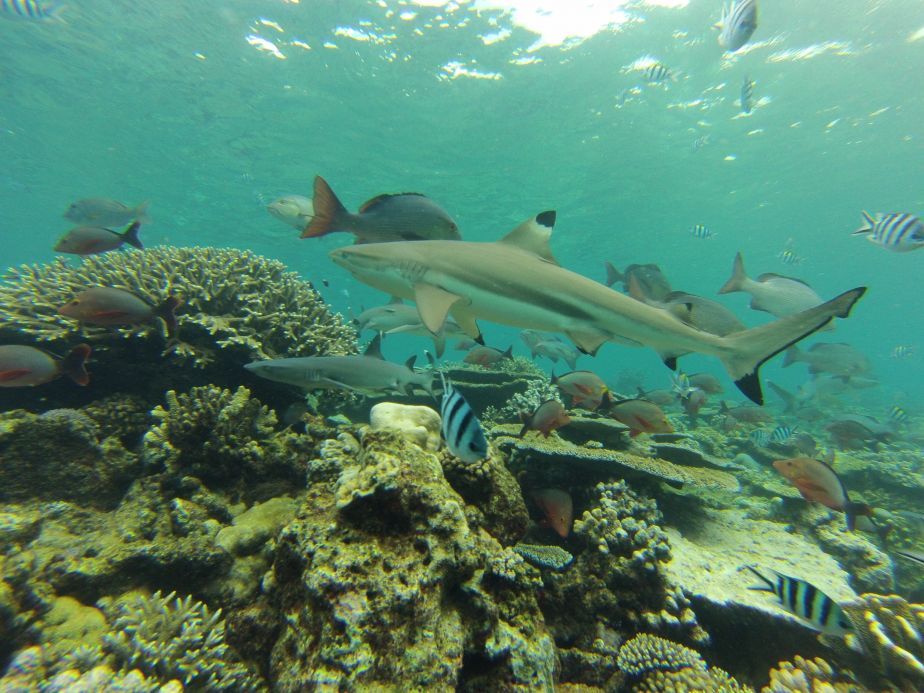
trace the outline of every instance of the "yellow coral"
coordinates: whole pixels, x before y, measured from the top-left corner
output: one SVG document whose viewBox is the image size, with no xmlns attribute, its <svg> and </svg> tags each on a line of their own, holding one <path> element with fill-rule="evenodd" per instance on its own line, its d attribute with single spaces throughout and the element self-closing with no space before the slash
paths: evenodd
<svg viewBox="0 0 924 693">
<path fill-rule="evenodd" d="M 854 681 L 851 672 L 836 673 L 829 663 L 818 657 L 810 660 L 797 655 L 793 661 L 782 662 L 770 672 L 770 683 L 762 689 L 760 693 L 863 693 L 866 689 Z"/>
</svg>

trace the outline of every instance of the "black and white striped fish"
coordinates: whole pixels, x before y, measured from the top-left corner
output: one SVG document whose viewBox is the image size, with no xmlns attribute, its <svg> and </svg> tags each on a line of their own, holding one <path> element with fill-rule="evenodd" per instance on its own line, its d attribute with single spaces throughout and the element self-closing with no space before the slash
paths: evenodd
<svg viewBox="0 0 924 693">
<path fill-rule="evenodd" d="M 896 213 L 878 214 L 874 217 L 864 210 L 862 213 L 864 222 L 863 226 L 855 231 L 853 235 L 867 235 L 867 239 L 890 250 L 897 252 L 907 252 L 924 246 L 924 222 L 916 216 L 906 213 Z"/>
<path fill-rule="evenodd" d="M 789 441 L 796 429 L 797 428 L 784 425 L 778 425 L 772 432 L 769 437 L 769 441 L 775 443 L 784 444 Z"/>
<path fill-rule="evenodd" d="M 749 77 L 745 76 L 740 93 L 740 103 L 742 112 L 746 114 L 751 114 L 753 107 L 753 96 L 755 83 Z"/>
<path fill-rule="evenodd" d="M 468 463 L 474 463 L 488 456 L 488 445 L 479 421 L 470 406 L 464 398 L 441 373 L 441 378 L 443 385 L 443 395 L 440 412 L 442 420 L 441 431 L 449 451 L 455 456 Z"/>
<path fill-rule="evenodd" d="M 776 579 L 771 580 L 750 566 L 745 566 L 765 584 L 759 586 L 749 587 L 750 590 L 769 592 L 777 596 L 782 605 L 792 613 L 810 624 L 815 629 L 823 633 L 842 637 L 853 631 L 853 625 L 835 601 L 808 582 L 773 571 Z"/>
<path fill-rule="evenodd" d="M 645 69 L 644 74 L 646 81 L 652 84 L 659 84 L 674 78 L 672 71 L 666 66 L 660 62 L 656 62 Z"/>
<path fill-rule="evenodd" d="M 903 408 L 898 405 L 893 405 L 889 412 L 889 418 L 893 421 L 900 424 L 908 421 L 909 417 L 907 413 Z"/>
<path fill-rule="evenodd" d="M 694 224 L 690 230 L 690 234 L 696 238 L 705 240 L 713 237 L 714 235 L 710 228 L 703 224 Z"/>
<path fill-rule="evenodd" d="M 766 447 L 770 441 L 770 433 L 762 429 L 756 429 L 750 433 L 749 438 L 754 444 L 760 447 Z"/>
<path fill-rule="evenodd" d="M 787 247 L 782 250 L 777 256 L 784 264 L 791 265 L 798 265 L 803 262 L 804 258 L 800 256 L 791 248 Z"/>
<path fill-rule="evenodd" d="M 735 0 L 731 5 L 724 8 L 722 16 L 716 27 L 720 29 L 718 40 L 721 47 L 730 52 L 735 52 L 745 45 L 750 39 L 757 27 L 757 0 Z"/>
<path fill-rule="evenodd" d="M 38 0 L 0 0 L 0 15 L 11 19 L 42 20 L 54 19 L 58 18 L 58 14 L 64 7 L 55 3 L 43 3 Z"/>
</svg>

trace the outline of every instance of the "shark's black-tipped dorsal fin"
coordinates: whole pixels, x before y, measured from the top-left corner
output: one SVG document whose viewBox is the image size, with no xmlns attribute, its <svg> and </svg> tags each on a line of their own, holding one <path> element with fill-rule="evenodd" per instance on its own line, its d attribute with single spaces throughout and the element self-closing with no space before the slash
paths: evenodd
<svg viewBox="0 0 924 693">
<path fill-rule="evenodd" d="M 364 356 L 385 360 L 381 350 L 381 333 L 377 333 L 375 337 L 368 344 L 364 352 Z"/>
<path fill-rule="evenodd" d="M 519 225 L 500 240 L 499 243 L 512 245 L 534 254 L 551 263 L 559 264 L 552 254 L 549 245 L 549 241 L 557 214 L 553 211 L 545 211 Z"/>
</svg>

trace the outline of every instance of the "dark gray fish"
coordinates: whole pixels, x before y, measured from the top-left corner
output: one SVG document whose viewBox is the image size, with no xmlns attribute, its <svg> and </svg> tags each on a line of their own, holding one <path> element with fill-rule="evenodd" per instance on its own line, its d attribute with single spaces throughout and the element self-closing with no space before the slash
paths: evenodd
<svg viewBox="0 0 924 693">
<path fill-rule="evenodd" d="M 318 175 L 315 179 L 313 200 L 314 216 L 302 233 L 301 238 L 316 237 L 339 231 L 350 232 L 356 235 L 358 243 L 371 243 L 392 241 L 437 240 L 461 240 L 457 225 L 446 211 L 426 196 L 416 193 L 382 194 L 364 203 L 356 214 L 349 213 L 323 178 Z"/>
<path fill-rule="evenodd" d="M 724 8 L 722 16 L 716 27 L 720 29 L 718 40 L 721 47 L 730 52 L 735 52 L 744 46 L 750 39 L 757 27 L 757 17 L 758 13 L 757 0 L 736 0 Z"/>
<path fill-rule="evenodd" d="M 630 280 L 636 281 L 647 300 L 664 301 L 666 296 L 672 292 L 670 284 L 657 264 L 632 264 L 626 267 L 625 271 L 621 272 L 610 263 L 605 263 L 607 276 L 605 282 L 608 287 L 617 282 L 622 282 L 624 289 L 628 291 Z"/>
<path fill-rule="evenodd" d="M 451 383 L 440 373 L 443 386 L 443 394 L 440 412 L 442 420 L 441 431 L 450 453 L 467 463 L 473 463 L 488 457 L 488 445 L 479 421 L 471 407 L 460 393 L 454 389 Z"/>
<path fill-rule="evenodd" d="M 802 351 L 794 346 L 787 350 L 782 366 L 787 367 L 795 363 L 802 362 L 807 364 L 812 375 L 827 373 L 845 379 L 868 373 L 871 369 L 871 364 L 866 355 L 848 344 L 842 343 L 815 343 L 808 351 Z"/>
<path fill-rule="evenodd" d="M 808 623 L 817 630 L 826 634 L 842 637 L 853 631 L 853 625 L 839 606 L 834 600 L 808 582 L 773 571 L 776 579 L 770 579 L 750 566 L 744 566 L 762 581 L 762 585 L 747 588 L 752 590 L 772 593 L 777 597 L 782 605 L 792 613 Z"/>
<path fill-rule="evenodd" d="M 63 216 L 68 219 L 78 224 L 91 226 L 112 227 L 124 226 L 134 221 L 144 224 L 150 223 L 147 210 L 148 202 L 143 202 L 134 209 L 119 201 L 107 198 L 88 198 L 79 200 L 71 204 Z"/>
<path fill-rule="evenodd" d="M 663 300 L 663 307 L 691 326 L 717 336 L 724 336 L 745 330 L 746 326 L 731 311 L 721 304 L 706 298 L 685 292 L 671 291 Z"/>
<path fill-rule="evenodd" d="M 889 426 L 884 425 L 871 417 L 863 415 L 848 415 L 831 422 L 826 426 L 826 430 L 831 434 L 837 445 L 843 449 L 850 449 L 867 446 L 875 447 L 880 443 L 886 443 L 892 439 L 894 432 Z"/>
</svg>

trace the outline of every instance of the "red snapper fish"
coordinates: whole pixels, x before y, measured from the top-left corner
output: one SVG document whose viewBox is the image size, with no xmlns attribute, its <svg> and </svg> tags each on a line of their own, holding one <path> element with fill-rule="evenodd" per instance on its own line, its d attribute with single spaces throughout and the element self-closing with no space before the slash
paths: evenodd
<svg viewBox="0 0 924 693">
<path fill-rule="evenodd" d="M 176 334 L 177 326 L 175 310 L 181 303 L 179 298 L 171 296 L 156 306 L 130 292 L 115 288 L 105 287 L 94 287 L 78 293 L 70 302 L 60 307 L 58 312 L 62 315 L 89 324 L 106 326 L 135 325 L 153 321 L 158 318 L 166 323 L 168 338 L 173 339 Z"/>
<path fill-rule="evenodd" d="M 535 430 L 547 437 L 555 430 L 569 424 L 571 420 L 562 404 L 555 400 L 547 400 L 539 405 L 531 414 L 522 416 L 524 424 L 519 434 L 520 438 L 529 430 Z"/>
<path fill-rule="evenodd" d="M 125 243 L 143 251 L 143 246 L 137 234 L 142 223 L 135 221 L 121 233 L 103 227 L 91 226 L 80 226 L 71 229 L 59 239 L 54 247 L 56 252 L 85 256 L 102 253 L 117 249 Z"/>
<path fill-rule="evenodd" d="M 654 403 L 640 399 L 630 399 L 613 402 L 609 407 L 607 415 L 629 427 L 631 438 L 643 433 L 671 433 L 675 430 L 663 411 Z"/>
<path fill-rule="evenodd" d="M 777 471 L 795 486 L 805 500 L 819 503 L 833 510 L 845 513 L 849 531 L 856 527 L 858 515 L 872 518 L 873 510 L 868 504 L 851 502 L 845 485 L 834 469 L 825 462 L 810 457 L 799 457 L 774 461 L 773 466 Z"/>
<path fill-rule="evenodd" d="M 44 384 L 64 375 L 83 387 L 89 383 L 89 375 L 84 367 L 92 349 L 84 343 L 73 348 L 64 358 L 59 360 L 43 351 L 30 346 L 10 345 L 0 346 L 0 388 L 29 387 Z"/>
</svg>

